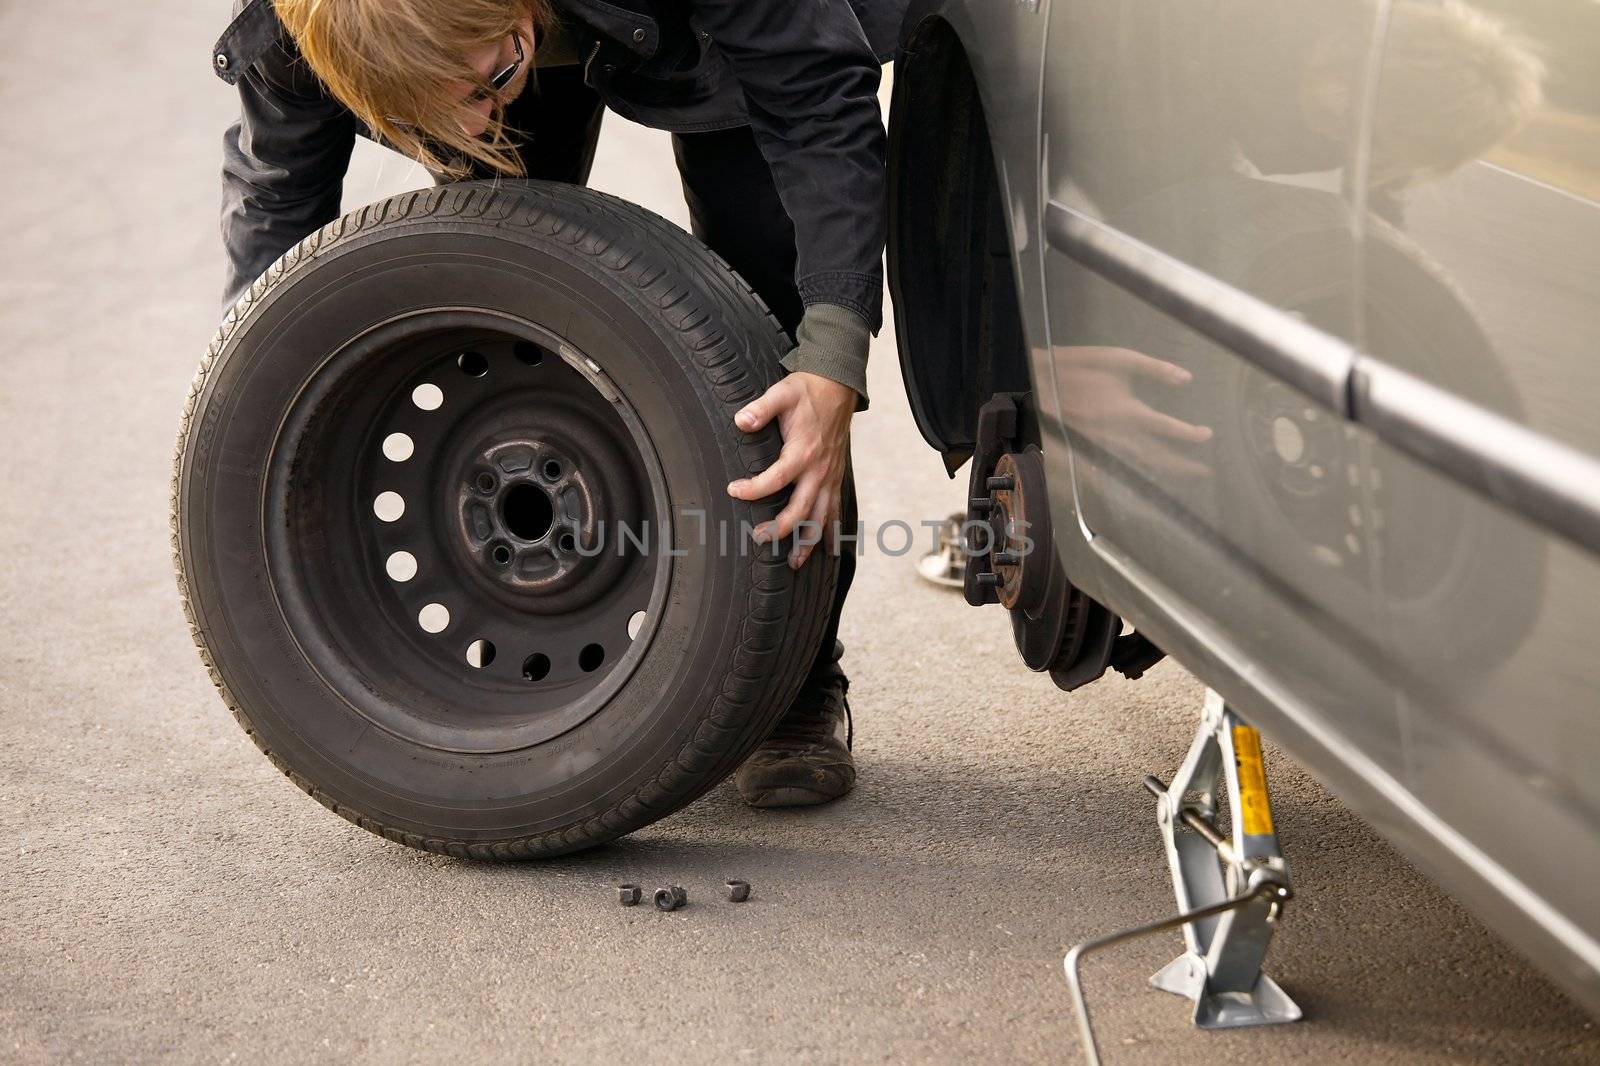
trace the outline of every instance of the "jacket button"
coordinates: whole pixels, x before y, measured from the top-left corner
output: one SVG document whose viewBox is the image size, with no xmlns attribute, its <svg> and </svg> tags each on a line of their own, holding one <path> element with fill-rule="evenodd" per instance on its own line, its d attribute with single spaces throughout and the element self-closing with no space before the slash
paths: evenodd
<svg viewBox="0 0 1600 1066">
<path fill-rule="evenodd" d="M 218 70 L 227 70 L 230 65 L 229 57 L 223 53 L 217 53 L 213 59 Z"/>
<path fill-rule="evenodd" d="M 632 34 L 633 41 L 637 43 L 642 43 L 646 37 L 645 31 L 641 28 L 636 28 Z"/>
</svg>

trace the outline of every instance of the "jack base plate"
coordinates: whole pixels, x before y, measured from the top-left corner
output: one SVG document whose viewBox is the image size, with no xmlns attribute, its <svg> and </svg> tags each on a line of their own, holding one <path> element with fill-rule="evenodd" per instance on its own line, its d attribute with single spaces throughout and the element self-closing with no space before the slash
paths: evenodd
<svg viewBox="0 0 1600 1066">
<path fill-rule="evenodd" d="M 1199 1028 L 1217 1029 L 1288 1023 L 1302 1019 L 1302 1011 L 1277 983 L 1263 973 L 1258 974 L 1253 988 L 1248 992 L 1208 990 L 1207 971 L 1204 959 L 1186 951 L 1150 978 L 1150 983 L 1156 988 L 1185 997 L 1194 1003 L 1193 1022 Z"/>
</svg>

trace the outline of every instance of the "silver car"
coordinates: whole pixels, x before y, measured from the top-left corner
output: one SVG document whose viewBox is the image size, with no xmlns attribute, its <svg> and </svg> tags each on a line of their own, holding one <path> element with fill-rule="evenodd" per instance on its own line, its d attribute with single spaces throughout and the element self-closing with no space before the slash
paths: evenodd
<svg viewBox="0 0 1600 1066">
<path fill-rule="evenodd" d="M 919 427 L 953 472 L 970 459 L 974 528 L 1001 513 L 1047 535 L 1034 545 L 973 543 L 967 598 L 1009 606 L 1022 659 L 1069 689 L 1117 668 L 1134 676 L 1164 651 L 1179 660 L 1592 1009 L 1600 1008 L 1600 307 L 1600 8 L 1593 0 L 913 0 L 905 25 L 891 121 L 891 277 L 901 358 Z"/>
</svg>

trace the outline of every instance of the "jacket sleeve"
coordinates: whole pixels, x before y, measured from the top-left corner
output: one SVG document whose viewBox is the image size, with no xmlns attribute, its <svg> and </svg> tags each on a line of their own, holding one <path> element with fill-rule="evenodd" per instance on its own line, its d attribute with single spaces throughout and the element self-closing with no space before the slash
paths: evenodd
<svg viewBox="0 0 1600 1066">
<path fill-rule="evenodd" d="M 796 228 L 797 261 L 796 280 L 803 304 L 829 303 L 855 310 L 875 332 L 881 327 L 882 259 L 885 236 L 884 130 L 877 95 L 881 72 L 879 62 L 847 0 L 695 0 L 694 17 L 729 63 L 741 86 L 756 139 L 773 172 L 779 195 Z"/>
<path fill-rule="evenodd" d="M 228 261 L 224 306 L 233 303 L 266 268 L 299 241 L 339 215 L 344 174 L 348 166 L 358 125 L 353 115 L 315 86 L 294 86 L 275 76 L 265 60 L 252 64 L 237 81 L 241 104 L 240 118 L 224 134 L 222 234 Z"/>
</svg>

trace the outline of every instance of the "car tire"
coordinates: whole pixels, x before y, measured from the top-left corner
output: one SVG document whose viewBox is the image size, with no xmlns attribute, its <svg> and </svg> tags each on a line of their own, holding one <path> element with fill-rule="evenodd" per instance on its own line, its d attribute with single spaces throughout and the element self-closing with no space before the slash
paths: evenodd
<svg viewBox="0 0 1600 1066">
<path fill-rule="evenodd" d="M 728 497 L 726 483 L 767 468 L 782 447 L 776 425 L 745 435 L 731 418 L 779 377 L 787 335 L 733 270 L 684 232 L 634 205 L 581 188 L 534 181 L 446 185 L 385 200 L 326 226 L 283 257 L 227 313 L 189 389 L 177 443 L 171 509 L 177 581 L 193 636 L 220 694 L 248 735 L 293 782 L 335 813 L 396 843 L 460 857 L 506 859 L 558 855 L 612 840 L 685 806 L 731 773 L 787 707 L 815 656 L 836 581 L 837 561 L 824 551 L 791 571 L 784 546 L 756 546 L 749 530 L 779 513 L 783 495 L 748 504 Z"/>
</svg>

